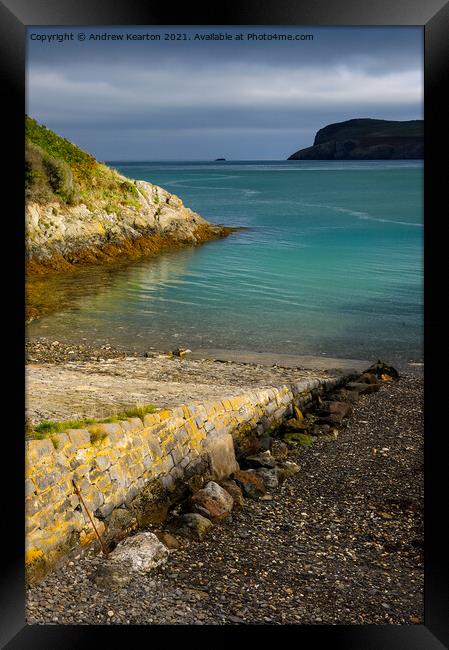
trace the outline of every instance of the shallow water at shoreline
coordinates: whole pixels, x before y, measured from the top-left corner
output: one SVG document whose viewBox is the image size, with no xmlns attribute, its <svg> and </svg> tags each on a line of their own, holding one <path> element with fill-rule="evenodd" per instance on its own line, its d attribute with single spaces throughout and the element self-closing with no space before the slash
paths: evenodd
<svg viewBox="0 0 449 650">
<path fill-rule="evenodd" d="M 95 269 L 51 280 L 51 296 L 67 308 L 29 324 L 28 336 L 47 336 L 66 340 L 109 341 L 115 345 L 140 349 L 173 349 L 179 345 L 193 350 L 206 348 L 364 359 L 383 357 L 394 360 L 422 360 L 422 164 L 418 161 L 312 162 L 286 161 L 251 163 L 152 163 L 114 164 L 124 175 L 149 180 L 179 195 L 186 204 L 212 222 L 250 228 L 228 238 L 132 264 Z"/>
</svg>

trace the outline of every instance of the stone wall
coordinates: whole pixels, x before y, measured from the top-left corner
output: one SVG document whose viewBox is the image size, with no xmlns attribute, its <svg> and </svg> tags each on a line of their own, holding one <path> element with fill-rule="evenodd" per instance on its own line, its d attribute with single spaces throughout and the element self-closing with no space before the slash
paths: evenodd
<svg viewBox="0 0 449 650">
<path fill-rule="evenodd" d="M 74 490 L 75 481 L 101 535 L 108 541 L 163 519 L 170 505 L 170 494 L 174 494 L 178 486 L 196 474 L 206 474 L 212 478 L 224 478 L 236 468 L 234 445 L 242 444 L 249 432 L 261 435 L 291 413 L 294 405 L 303 406 L 319 394 L 348 380 L 342 377 L 338 379 L 304 380 L 292 385 L 253 391 L 221 401 L 189 404 L 147 415 L 143 419 L 133 418 L 116 423 L 91 425 L 84 430 L 69 430 L 46 439 L 26 441 L 26 564 L 28 578 L 31 582 L 40 579 L 48 570 L 73 551 L 77 552 L 95 539 L 95 534 Z"/>
</svg>

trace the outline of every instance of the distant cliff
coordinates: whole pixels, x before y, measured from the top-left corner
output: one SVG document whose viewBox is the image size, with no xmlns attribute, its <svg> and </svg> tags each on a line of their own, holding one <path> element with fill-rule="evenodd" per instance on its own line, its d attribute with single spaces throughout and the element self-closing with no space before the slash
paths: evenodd
<svg viewBox="0 0 449 650">
<path fill-rule="evenodd" d="M 64 270 L 83 263 L 102 263 L 118 259 L 134 258 L 155 253 L 163 249 L 195 244 L 227 235 L 234 229 L 211 224 L 184 205 L 180 198 L 149 182 L 128 178 L 98 161 L 91 155 L 30 118 L 26 116 L 25 145 L 26 243 L 28 273 L 40 273 L 50 270 Z"/>
<path fill-rule="evenodd" d="M 313 146 L 299 150 L 290 156 L 288 160 L 373 160 L 396 159 L 422 159 L 424 155 L 424 120 L 400 121 L 391 121 L 366 118 L 368 119 L 352 119 L 344 122 L 331 124 L 319 130 L 316 135 Z"/>
</svg>

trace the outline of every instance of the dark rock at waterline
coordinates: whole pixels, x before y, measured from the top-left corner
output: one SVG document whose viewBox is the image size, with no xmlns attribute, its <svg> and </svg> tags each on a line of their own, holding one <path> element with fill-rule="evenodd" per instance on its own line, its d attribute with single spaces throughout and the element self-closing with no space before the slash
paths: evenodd
<svg viewBox="0 0 449 650">
<path fill-rule="evenodd" d="M 340 399 L 350 403 L 350 404 L 354 404 L 355 403 L 359 400 L 360 394 L 359 392 L 355 390 L 351 390 L 346 388 L 342 388 L 339 392 L 338 396 Z"/>
<path fill-rule="evenodd" d="M 265 436 L 261 438 L 260 439 L 260 446 L 261 450 L 266 451 L 271 451 L 273 443 L 273 438 L 269 436 Z"/>
<path fill-rule="evenodd" d="M 363 374 L 374 374 L 378 379 L 380 378 L 388 381 L 388 378 L 399 379 L 399 373 L 394 367 L 383 362 L 379 360 L 374 364 L 367 369 Z"/>
<path fill-rule="evenodd" d="M 107 533 L 104 539 L 106 545 L 109 547 L 120 541 L 128 536 L 137 529 L 137 518 L 131 510 L 127 508 L 115 508 L 109 517 L 107 523 Z"/>
</svg>

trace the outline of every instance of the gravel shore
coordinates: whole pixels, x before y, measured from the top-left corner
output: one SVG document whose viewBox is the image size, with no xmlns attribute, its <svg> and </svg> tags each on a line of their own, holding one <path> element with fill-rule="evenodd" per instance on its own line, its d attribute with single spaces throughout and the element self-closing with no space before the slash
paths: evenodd
<svg viewBox="0 0 449 650">
<path fill-rule="evenodd" d="M 378 393 L 361 396 L 347 425 L 334 441 L 319 440 L 309 446 L 290 446 L 290 456 L 302 469 L 271 492 L 272 500 L 246 500 L 243 510 L 233 510 L 232 521 L 216 525 L 202 542 L 181 540 L 181 547 L 171 553 L 167 564 L 144 576 L 136 574 L 126 589 L 112 591 L 99 589 L 91 579 L 95 568 L 106 561 L 93 551 L 55 571 L 27 592 L 27 623 L 44 624 L 417 624 L 423 621 L 423 382 L 420 373 L 402 374 L 400 381 L 383 385 Z"/>
</svg>

